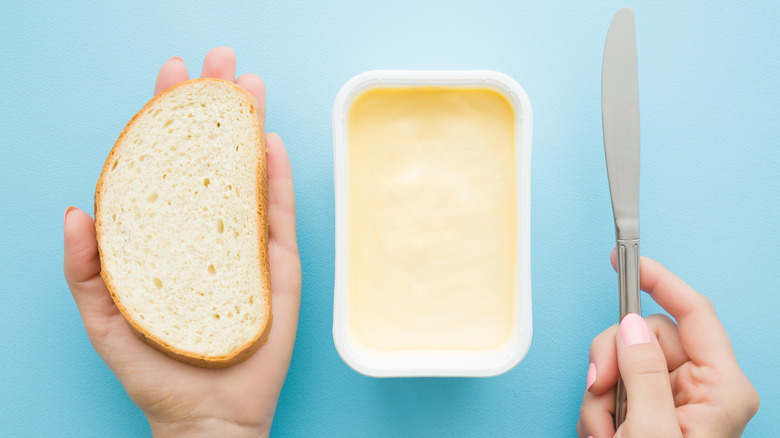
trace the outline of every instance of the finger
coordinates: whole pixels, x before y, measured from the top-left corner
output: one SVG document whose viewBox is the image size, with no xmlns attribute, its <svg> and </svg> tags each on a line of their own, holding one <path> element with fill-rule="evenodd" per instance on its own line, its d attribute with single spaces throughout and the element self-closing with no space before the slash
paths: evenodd
<svg viewBox="0 0 780 438">
<path fill-rule="evenodd" d="M 691 391 L 685 391 L 681 390 L 681 386 L 685 385 L 686 379 L 688 379 L 687 382 L 696 381 L 696 376 L 692 375 L 692 369 L 694 373 L 700 368 L 694 364 L 690 363 L 670 372 L 670 384 L 674 398 L 675 406 L 678 407 L 690 403 L 692 396 L 699 396 L 699 394 L 692 394 Z"/>
<path fill-rule="evenodd" d="M 301 281 L 301 271 L 295 232 L 295 205 L 290 164 L 281 137 L 272 133 L 266 135 L 266 146 L 268 150 L 268 176 L 269 232 L 270 236 L 269 251 L 271 278 L 273 322 L 267 343 L 248 361 L 246 366 L 255 368 L 258 375 L 270 373 L 277 378 L 271 381 L 283 382 L 291 357 L 296 335 L 299 312 Z"/>
<path fill-rule="evenodd" d="M 85 321 L 85 324 L 97 318 L 111 317 L 117 310 L 100 275 L 101 269 L 96 238 L 94 223 L 88 214 L 74 207 L 69 207 L 66 211 L 64 225 L 64 274 L 75 301 Z"/>
<path fill-rule="evenodd" d="M 254 96 L 263 115 L 265 114 L 266 102 L 266 91 L 265 84 L 261 77 L 256 74 L 251 73 L 242 75 L 236 80 L 236 84 L 248 91 Z"/>
<path fill-rule="evenodd" d="M 615 334 L 619 326 L 616 324 L 596 336 L 591 344 L 590 355 L 590 365 L 586 385 L 589 392 L 599 395 L 603 393 L 615 385 L 619 376 Z M 667 370 L 671 372 L 686 363 L 689 359 L 681 344 L 676 324 L 667 315 L 655 314 L 646 318 L 646 322 L 649 328 L 655 333 L 667 362 Z"/>
<path fill-rule="evenodd" d="M 66 212 L 64 226 L 64 274 L 82 318 L 88 337 L 98 353 L 111 366 L 110 352 L 117 342 L 106 341 L 110 334 L 113 339 L 124 339 L 132 341 L 133 336 L 131 330 L 115 305 L 100 274 L 101 269 L 93 219 L 86 213 L 71 206 Z"/>
<path fill-rule="evenodd" d="M 269 229 L 272 243 L 296 255 L 298 254 L 296 234 L 296 222 L 295 199 L 291 167 L 288 155 L 281 138 L 276 133 L 270 133 L 266 135 L 268 179 Z"/>
<path fill-rule="evenodd" d="M 614 387 L 599 396 L 586 391 L 584 395 L 580 411 L 580 420 L 582 432 L 582 436 L 603 437 L 612 437 L 615 433 L 613 420 L 614 412 L 614 403 L 615 397 L 614 392 Z"/>
<path fill-rule="evenodd" d="M 169 88 L 181 82 L 183 82 L 189 79 L 188 71 L 185 64 L 181 58 L 177 57 L 173 57 L 163 64 L 158 73 L 154 93 L 156 95 Z"/>
<path fill-rule="evenodd" d="M 235 82 L 236 57 L 232 48 L 226 47 L 217 47 L 210 50 L 205 57 L 201 74 L 201 78 L 216 78 L 226 80 L 231 82 Z"/>
<path fill-rule="evenodd" d="M 252 368 L 251 374 L 259 377 L 269 384 L 253 387 L 259 392 L 254 396 L 261 397 L 268 397 L 269 388 L 273 387 L 274 400 L 278 395 L 285 378 L 290 362 L 296 337 L 299 313 L 301 280 L 300 262 L 297 255 L 275 245 L 269 245 L 271 276 L 273 322 L 267 343 L 243 364 L 239 365 L 233 374 L 234 384 L 240 386 L 247 384 L 244 377 L 248 374 L 239 371 L 243 366 Z"/>
<path fill-rule="evenodd" d="M 654 333 L 650 330 L 642 317 L 631 312 L 623 318 L 616 336 L 618 359 L 621 376 L 626 389 L 627 399 L 627 407 L 626 422 L 630 422 L 633 430 L 648 430 L 679 431 L 666 361 L 662 350 Z M 670 434 L 662 433 L 658 436 L 673 436 Z"/>
<path fill-rule="evenodd" d="M 615 335 L 618 330 L 618 325 L 615 324 L 598 335 L 592 340 L 590 351 L 590 363 L 588 377 L 586 384 L 586 390 L 594 394 L 599 395 L 603 394 L 614 386 L 618 380 L 619 372 L 615 340 Z"/>
<path fill-rule="evenodd" d="M 736 362 L 731 344 L 724 328 L 718 318 L 712 303 L 703 295 L 696 291 L 682 280 L 659 263 L 646 257 L 640 257 L 640 288 L 646 292 L 677 321 L 682 346 L 689 357 L 698 364 L 719 367 L 726 363 L 732 364 Z"/>
<path fill-rule="evenodd" d="M 582 421 L 578 420 L 576 427 L 577 434 L 578 438 L 594 438 L 591 436 L 587 435 L 582 425 Z"/>
<path fill-rule="evenodd" d="M 672 372 L 690 360 L 683 347 L 680 338 L 677 324 L 667 316 L 662 314 L 654 314 L 645 318 L 647 324 L 654 333 L 660 345 L 667 362 L 667 371 Z"/>
</svg>

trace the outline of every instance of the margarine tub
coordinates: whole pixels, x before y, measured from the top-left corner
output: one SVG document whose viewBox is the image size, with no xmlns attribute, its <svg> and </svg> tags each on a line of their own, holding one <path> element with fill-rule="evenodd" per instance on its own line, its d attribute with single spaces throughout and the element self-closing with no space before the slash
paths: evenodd
<svg viewBox="0 0 780 438">
<path fill-rule="evenodd" d="M 521 361 L 529 348 L 532 332 L 531 309 L 529 228 L 532 110 L 526 93 L 512 78 L 494 71 L 370 71 L 350 79 L 336 96 L 333 114 L 336 206 L 336 259 L 333 336 L 339 354 L 350 367 L 365 375 L 380 377 L 436 376 L 494 376 L 510 370 Z"/>
</svg>

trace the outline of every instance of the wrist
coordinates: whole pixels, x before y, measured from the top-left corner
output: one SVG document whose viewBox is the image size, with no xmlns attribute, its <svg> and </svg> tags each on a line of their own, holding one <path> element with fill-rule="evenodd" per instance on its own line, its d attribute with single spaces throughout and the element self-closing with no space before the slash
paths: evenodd
<svg viewBox="0 0 780 438">
<path fill-rule="evenodd" d="M 156 438 L 179 437 L 212 437 L 216 436 L 235 437 L 268 437 L 270 432 L 270 427 L 266 427 L 259 425 L 242 424 L 215 417 L 205 417 L 202 418 L 168 422 L 155 420 L 151 418 L 147 418 L 149 422 L 152 434 Z"/>
</svg>

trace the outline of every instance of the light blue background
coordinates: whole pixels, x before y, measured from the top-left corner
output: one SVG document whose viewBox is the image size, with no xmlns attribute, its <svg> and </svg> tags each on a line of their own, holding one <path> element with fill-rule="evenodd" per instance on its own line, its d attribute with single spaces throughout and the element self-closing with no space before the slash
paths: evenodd
<svg viewBox="0 0 780 438">
<path fill-rule="evenodd" d="M 587 369 L 589 341 L 617 319 L 616 278 L 607 260 L 614 237 L 601 134 L 600 73 L 604 40 L 613 13 L 625 3 L 612 1 L 413 2 L 334 1 L 226 3 L 190 1 L 174 6 L 145 1 L 68 5 L 58 2 L 4 2 L 0 19 L 0 273 L 0 436 L 133 436 L 149 434 L 146 420 L 92 349 L 62 275 L 61 221 L 66 207 L 72 204 L 91 212 L 95 183 L 106 155 L 127 121 L 151 96 L 157 69 L 169 56 L 182 56 L 195 76 L 208 49 L 221 44 L 235 47 L 239 73 L 258 72 L 265 78 L 268 90 L 268 128 L 285 138 L 294 169 L 304 281 L 299 333 L 291 368 L 279 403 L 273 431 L 274 436 L 573 436 Z M 534 336 L 527 358 L 510 373 L 490 379 L 372 379 L 353 372 L 337 356 L 331 336 L 334 259 L 334 211 L 331 108 L 340 86 L 358 72 L 375 69 L 494 69 L 512 76 L 525 88 L 534 108 L 532 174 L 532 269 Z M 774 436 L 780 428 L 778 310 L 780 306 L 779 217 L 780 2 L 654 1 L 634 5 L 637 18 L 642 132 L 641 212 L 642 252 L 665 263 L 715 303 L 744 371 L 759 390 L 763 404 L 745 436 Z M 645 313 L 658 312 L 658 307 L 644 297 Z"/>
</svg>

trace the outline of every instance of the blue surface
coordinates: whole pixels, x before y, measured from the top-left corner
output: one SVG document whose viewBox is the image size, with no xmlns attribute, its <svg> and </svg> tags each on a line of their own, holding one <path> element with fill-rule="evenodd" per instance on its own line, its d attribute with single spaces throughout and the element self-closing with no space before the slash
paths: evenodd
<svg viewBox="0 0 780 438">
<path fill-rule="evenodd" d="M 0 146 L 0 310 L 0 436 L 135 436 L 149 434 L 146 420 L 90 346 L 62 275 L 61 217 L 70 203 L 91 211 L 95 183 L 107 153 L 127 121 L 151 96 L 157 68 L 169 57 L 179 54 L 197 76 L 204 53 L 215 45 L 230 45 L 238 52 L 238 72 L 259 72 L 268 86 L 268 129 L 281 133 L 289 149 L 295 175 L 304 284 L 299 333 L 290 372 L 278 406 L 273 436 L 573 436 L 586 375 L 590 340 L 617 318 L 616 279 L 607 259 L 614 238 L 601 135 L 600 74 L 603 46 L 611 16 L 623 3 L 611 1 L 567 2 L 553 0 L 544 2 L 283 2 L 216 5 L 192 0 L 177 6 L 145 1 L 75 5 L 23 2 L 4 4 L 0 26 Z M 359 72 L 374 69 L 494 69 L 512 76 L 526 89 L 534 109 L 532 176 L 532 268 L 534 338 L 526 359 L 510 373 L 490 379 L 372 379 L 354 373 L 337 356 L 331 335 L 334 258 L 334 213 L 331 108 L 340 85 Z M 749 8 L 732 1 L 695 2 L 659 1 L 634 5 L 637 18 L 642 133 L 641 222 L 644 254 L 658 259 L 710 297 L 730 335 L 740 363 L 762 396 L 762 407 L 745 436 L 774 436 L 780 428 L 780 379 L 775 368 L 780 359 L 778 320 L 780 177 L 778 105 L 780 98 L 780 2 L 753 2 Z M 659 308 L 645 300 L 646 314 Z"/>
</svg>

